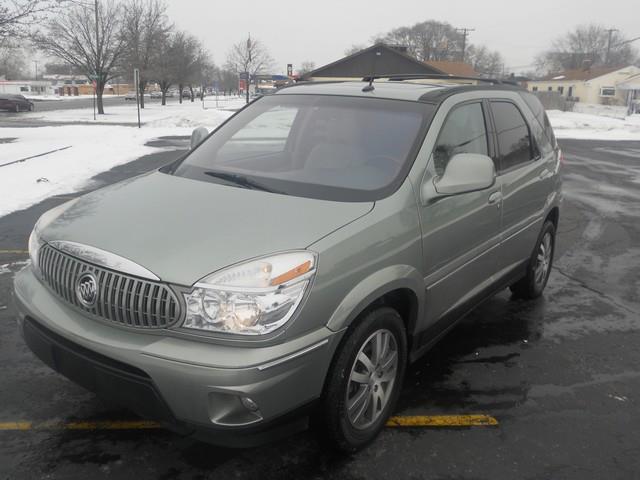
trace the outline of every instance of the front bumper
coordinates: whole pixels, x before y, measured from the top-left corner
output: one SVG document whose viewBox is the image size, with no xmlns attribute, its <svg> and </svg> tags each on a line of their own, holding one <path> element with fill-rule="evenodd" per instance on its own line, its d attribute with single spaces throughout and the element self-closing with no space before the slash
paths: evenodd
<svg viewBox="0 0 640 480">
<path fill-rule="evenodd" d="M 328 367 L 341 335 L 324 328 L 278 345 L 249 347 L 221 345 L 168 336 L 161 331 L 140 332 L 109 325 L 89 318 L 61 301 L 36 278 L 28 266 L 16 275 L 14 285 L 21 329 L 26 342 L 36 355 L 53 368 L 82 386 L 127 407 L 145 417 L 160 420 L 170 428 L 182 433 L 195 433 L 206 440 L 232 446 L 250 446 L 305 426 L 294 414 L 312 403 L 320 396 Z M 250 411 L 240 400 L 246 396 L 257 404 L 258 411 Z"/>
</svg>

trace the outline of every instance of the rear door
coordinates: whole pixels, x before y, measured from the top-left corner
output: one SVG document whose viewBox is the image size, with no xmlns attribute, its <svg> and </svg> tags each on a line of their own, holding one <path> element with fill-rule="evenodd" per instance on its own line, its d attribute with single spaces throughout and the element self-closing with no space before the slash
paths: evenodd
<svg viewBox="0 0 640 480">
<path fill-rule="evenodd" d="M 521 266 L 530 257 L 542 225 L 547 199 L 551 189 L 551 179 L 553 175 L 548 165 L 554 154 L 552 149 L 545 148 L 536 141 L 533 126 L 534 119 L 524 102 L 510 99 L 494 99 L 489 102 L 494 125 L 497 148 L 498 177 L 502 187 L 503 201 L 501 227 L 501 246 L 499 260 L 500 275 L 509 273 Z"/>
<path fill-rule="evenodd" d="M 497 254 L 500 237 L 500 186 L 497 182 L 493 187 L 484 190 L 445 196 L 432 193 L 421 199 L 420 212 L 423 235 L 423 251 L 426 292 L 426 313 L 430 323 L 436 321 L 450 313 L 455 314 L 458 306 L 463 306 L 490 285 L 497 266 Z M 450 109 L 438 134 L 423 181 L 425 191 L 429 191 L 434 178 L 443 174 L 449 160 L 457 153 L 474 153 L 492 156 L 492 143 L 487 126 L 488 113 L 482 99 L 457 104 Z"/>
</svg>

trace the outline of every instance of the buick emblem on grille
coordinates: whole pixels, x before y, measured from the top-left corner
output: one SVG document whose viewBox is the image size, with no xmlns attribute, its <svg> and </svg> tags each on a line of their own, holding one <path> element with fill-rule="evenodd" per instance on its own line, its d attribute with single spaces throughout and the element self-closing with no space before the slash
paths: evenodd
<svg viewBox="0 0 640 480">
<path fill-rule="evenodd" d="M 75 289 L 78 300 L 83 306 L 90 308 L 94 306 L 97 300 L 98 293 L 97 280 L 93 273 L 85 272 L 77 280 Z"/>
</svg>

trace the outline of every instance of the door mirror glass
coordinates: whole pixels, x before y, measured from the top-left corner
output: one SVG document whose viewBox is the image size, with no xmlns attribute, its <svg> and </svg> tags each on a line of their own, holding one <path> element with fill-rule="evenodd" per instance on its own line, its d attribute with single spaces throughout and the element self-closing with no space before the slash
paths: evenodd
<svg viewBox="0 0 640 480">
<path fill-rule="evenodd" d="M 443 175 L 434 179 L 433 183 L 437 193 L 443 195 L 451 195 L 486 189 L 492 186 L 495 181 L 495 168 L 493 160 L 486 155 L 470 153 L 461 153 L 453 156 L 447 164 Z"/>
<path fill-rule="evenodd" d="M 194 149 L 198 145 L 208 136 L 209 132 L 205 127 L 199 127 L 194 129 L 191 136 L 190 143 L 190 149 Z"/>
</svg>

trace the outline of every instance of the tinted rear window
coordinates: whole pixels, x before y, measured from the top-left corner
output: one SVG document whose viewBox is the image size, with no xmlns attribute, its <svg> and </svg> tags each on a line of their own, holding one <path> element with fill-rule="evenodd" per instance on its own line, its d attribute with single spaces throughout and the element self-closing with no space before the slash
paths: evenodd
<svg viewBox="0 0 640 480">
<path fill-rule="evenodd" d="M 175 170 L 174 174 L 200 180 L 241 185 L 248 188 L 259 187 L 284 194 L 343 201 L 369 201 L 381 198 L 395 190 L 403 180 L 411 166 L 417 147 L 432 116 L 434 107 L 427 104 L 395 100 L 317 95 L 280 95 L 262 97 L 232 118 L 189 155 Z"/>
<path fill-rule="evenodd" d="M 555 135 L 552 128 L 543 106 L 538 98 L 533 94 L 526 92 L 521 92 L 520 94 L 523 99 L 544 131 L 548 141 L 553 149 L 556 145 Z"/>
<path fill-rule="evenodd" d="M 496 130 L 500 155 L 500 166 L 501 170 L 507 170 L 530 161 L 534 157 L 529 130 L 528 126 L 520 111 L 513 103 L 500 101 L 491 101 L 491 108 L 493 113 L 496 126 Z"/>
</svg>

